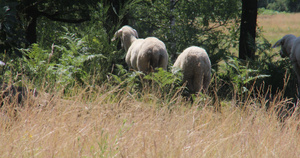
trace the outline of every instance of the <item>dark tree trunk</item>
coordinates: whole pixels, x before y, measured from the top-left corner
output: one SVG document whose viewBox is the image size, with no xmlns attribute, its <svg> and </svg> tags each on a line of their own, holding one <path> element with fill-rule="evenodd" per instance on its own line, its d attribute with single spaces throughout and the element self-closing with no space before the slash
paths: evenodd
<svg viewBox="0 0 300 158">
<path fill-rule="evenodd" d="M 53 13 L 49 13 L 45 12 L 39 10 L 38 7 L 39 2 L 35 2 L 34 0 L 32 1 L 25 1 L 21 9 L 25 9 L 20 11 L 25 17 L 27 23 L 28 21 L 28 25 L 25 31 L 25 37 L 28 43 L 26 44 L 26 48 L 27 47 L 33 43 L 36 43 L 37 41 L 37 21 L 40 16 L 44 16 L 53 21 L 56 21 L 68 23 L 80 23 L 91 20 L 90 19 L 90 16 L 85 14 L 86 11 L 84 10 L 78 11 L 77 9 L 78 14 L 84 15 L 80 18 L 76 18 L 74 15 L 74 18 L 64 18 L 60 16 L 62 15 L 69 14 L 71 15 L 72 13 L 70 11 L 62 12 L 57 11 Z"/>
<path fill-rule="evenodd" d="M 255 55 L 256 46 L 255 43 L 256 31 L 257 11 L 257 0 L 243 0 L 242 3 L 242 8 L 241 27 L 240 31 L 239 50 L 239 58 L 244 60 L 248 58 L 253 59 L 254 59 Z"/>
<path fill-rule="evenodd" d="M 26 29 L 25 33 L 25 37 L 28 43 L 27 42 L 26 47 L 30 46 L 32 44 L 37 42 L 37 35 L 36 31 L 37 23 L 37 19 L 40 15 L 36 5 L 35 5 L 28 7 L 25 11 L 25 15 L 26 19 L 29 23 Z"/>
</svg>

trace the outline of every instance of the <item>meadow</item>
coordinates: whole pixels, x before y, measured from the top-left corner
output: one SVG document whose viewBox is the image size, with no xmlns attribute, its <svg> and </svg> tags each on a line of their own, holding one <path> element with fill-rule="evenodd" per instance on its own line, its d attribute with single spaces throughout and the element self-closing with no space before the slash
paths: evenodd
<svg viewBox="0 0 300 158">
<path fill-rule="evenodd" d="M 300 21 L 299 16 L 300 18 L 300 13 L 292 13 L 294 14 L 288 13 L 281 13 L 279 14 L 273 14 L 269 15 L 267 14 L 263 15 L 259 15 L 257 21 L 258 27 L 261 27 L 263 31 L 263 34 L 268 41 L 273 44 L 282 37 L 287 34 L 293 34 L 299 37 L 300 33 L 300 29 L 299 24 L 300 26 Z"/>
<path fill-rule="evenodd" d="M 63 92 L 48 94 L 41 89 L 38 99 L 30 96 L 23 101 L 23 107 L 12 108 L 17 102 L 13 102 L 1 110 L 0 121 L 0 157 L 156 157 L 269 157 L 291 158 L 300 156 L 300 129 L 299 110 L 297 109 L 292 114 L 287 111 L 280 111 L 281 107 L 291 103 L 291 99 L 283 97 L 284 91 L 279 91 L 273 100 L 267 100 L 267 94 L 263 92 L 259 93 L 256 97 L 248 96 L 242 101 L 234 97 L 230 100 L 221 100 L 222 110 L 216 111 L 214 107 L 218 105 L 218 97 L 198 96 L 192 104 L 188 102 L 177 92 L 166 98 L 168 92 L 148 86 L 143 86 L 142 90 L 135 93 L 129 91 L 130 87 L 112 86 L 109 82 L 92 87 L 75 87 L 70 90 L 71 94 L 62 98 Z M 263 28 L 263 34 L 272 44 L 287 32 L 297 34 L 300 14 L 279 14 L 277 15 L 261 15 L 258 19 L 258 25 Z M 211 85 L 217 90 L 219 85 Z"/>
</svg>

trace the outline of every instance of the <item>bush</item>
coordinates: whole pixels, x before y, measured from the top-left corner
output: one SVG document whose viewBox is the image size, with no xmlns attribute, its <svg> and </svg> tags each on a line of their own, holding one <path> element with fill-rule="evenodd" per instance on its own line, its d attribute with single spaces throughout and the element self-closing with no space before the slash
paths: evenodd
<svg viewBox="0 0 300 158">
<path fill-rule="evenodd" d="M 91 54 L 90 50 L 85 41 L 85 38 L 79 38 L 73 33 L 69 33 L 67 29 L 66 30 L 67 34 L 59 38 L 65 43 L 62 45 L 52 45 L 51 51 L 44 50 L 40 48 L 38 44 L 34 44 L 28 49 L 22 49 L 22 52 L 28 57 L 23 57 L 20 62 L 22 63 L 21 68 L 23 72 L 30 80 L 34 80 L 36 85 L 43 85 L 46 81 L 47 84 L 56 85 L 60 87 L 67 87 L 74 84 L 76 82 L 81 84 L 88 83 L 89 75 L 86 69 L 86 65 L 92 60 L 99 58 L 106 58 L 101 54 Z"/>
<path fill-rule="evenodd" d="M 172 97 L 177 96 L 175 95 L 181 94 L 183 88 L 182 85 L 182 73 L 179 71 L 174 74 L 170 72 L 163 70 L 164 69 L 158 67 L 157 72 L 153 72 L 146 75 L 139 71 L 135 71 L 129 72 L 125 69 L 124 69 L 122 65 L 116 65 L 117 67 L 117 74 L 110 74 L 110 78 L 109 83 L 111 83 L 113 87 L 114 86 L 121 86 L 118 88 L 122 89 L 125 89 L 127 92 L 132 94 L 136 93 L 140 93 L 144 95 L 150 92 L 150 93 L 155 92 L 154 94 L 166 101 L 170 101 Z"/>
</svg>

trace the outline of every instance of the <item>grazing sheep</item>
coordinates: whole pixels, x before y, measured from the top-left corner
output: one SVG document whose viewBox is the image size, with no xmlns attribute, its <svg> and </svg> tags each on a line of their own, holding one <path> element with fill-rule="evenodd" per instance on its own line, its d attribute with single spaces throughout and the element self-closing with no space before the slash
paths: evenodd
<svg viewBox="0 0 300 158">
<path fill-rule="evenodd" d="M 298 84 L 298 93 L 300 92 L 300 37 L 297 38 L 297 37 L 291 34 L 287 34 L 289 35 L 286 35 L 281 39 L 276 42 L 272 47 L 273 48 L 280 46 L 281 46 L 280 54 L 283 58 L 288 56 L 289 57 L 294 70 L 297 76 Z M 298 95 L 298 97 L 300 97 L 299 94 Z"/>
<path fill-rule="evenodd" d="M 202 89 L 206 91 L 207 90 L 210 83 L 211 77 L 211 63 L 208 55 L 206 51 L 202 48 L 196 46 L 192 46 L 190 47 L 185 49 L 178 57 L 173 66 L 173 73 L 175 69 L 175 68 L 179 68 L 182 70 L 183 76 L 183 81 L 186 82 L 187 80 L 187 88 L 189 89 L 189 93 L 194 94 L 192 93 L 197 93 Z"/>
<path fill-rule="evenodd" d="M 167 68 L 168 60 L 168 56 L 166 48 L 164 43 L 155 37 L 149 37 L 145 39 L 138 39 L 138 35 L 137 31 L 129 26 L 123 26 L 121 29 L 116 32 L 114 38 L 111 40 L 113 41 L 120 36 L 122 45 L 127 53 L 126 56 L 125 60 L 129 67 L 129 69 L 132 69 L 140 71 L 147 73 L 153 71 L 156 67 L 161 67 L 166 70 Z"/>
</svg>

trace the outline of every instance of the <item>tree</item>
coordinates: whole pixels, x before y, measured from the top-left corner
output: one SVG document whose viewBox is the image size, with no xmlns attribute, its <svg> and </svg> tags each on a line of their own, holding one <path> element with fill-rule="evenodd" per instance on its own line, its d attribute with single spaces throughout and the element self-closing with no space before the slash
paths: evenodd
<svg viewBox="0 0 300 158">
<path fill-rule="evenodd" d="M 253 59 L 254 59 L 255 55 L 256 48 L 255 45 L 256 29 L 257 13 L 257 0 L 253 1 L 254 0 L 243 0 L 242 3 L 242 9 L 241 26 L 240 31 L 239 50 L 239 58 L 244 60 L 248 58 Z"/>
<path fill-rule="evenodd" d="M 130 23 L 138 32 L 140 37 L 155 36 L 162 40 L 166 45 L 171 62 L 170 63 L 174 62 L 180 52 L 181 52 L 186 48 L 193 45 L 199 46 L 205 48 L 210 56 L 212 63 L 216 63 L 229 54 L 229 48 L 236 45 L 238 38 L 238 31 L 236 31 L 239 26 L 241 0 L 191 0 L 187 1 L 183 0 L 166 0 L 154 1 L 144 0 L 135 4 L 134 9 L 131 10 L 130 15 L 135 19 L 134 23 Z M 217 64 L 212 66 L 217 70 Z"/>
<path fill-rule="evenodd" d="M 69 23 L 81 23 L 90 20 L 89 10 L 91 6 L 96 5 L 96 0 L 75 1 L 71 0 L 58 1 L 46 0 L 42 1 L 36 0 L 26 0 L 22 1 L 18 1 L 18 7 L 17 5 L 19 16 L 23 16 L 28 24 L 25 32 L 27 41 L 28 40 L 29 44 L 36 43 L 37 38 L 36 31 L 37 21 L 39 17 L 43 16 L 53 21 L 57 21 Z"/>
<path fill-rule="evenodd" d="M 88 0 L 82 1 L 66 0 L 62 1 L 42 0 L 44 1 L 36 0 L 11 0 L 9 1 L 2 1 L 0 5 L 1 9 L 0 24 L 0 32 L 1 40 L 0 45 L 4 45 L 2 46 L 5 47 L 5 51 L 11 50 L 13 46 L 18 48 L 23 47 L 27 47 L 33 43 L 37 43 L 37 28 L 38 18 L 43 16 L 49 19 L 49 20 L 70 23 L 81 23 L 90 20 L 90 12 L 91 8 L 95 6 L 99 2 L 96 0 Z M 17 43 L 14 41 L 20 41 L 23 43 Z M 3 52 L 1 49 L 1 53 Z"/>
<path fill-rule="evenodd" d="M 128 25 L 128 18 L 125 13 L 123 16 L 122 12 L 124 8 L 125 5 L 126 7 L 126 3 L 129 3 L 129 0 L 105 0 L 104 2 L 103 0 L 103 5 L 108 8 L 107 11 L 108 18 L 107 16 L 105 27 L 107 30 L 113 27 L 113 25 L 120 23 L 121 26 L 126 25 Z M 119 17 L 122 16 L 124 17 Z"/>
</svg>

